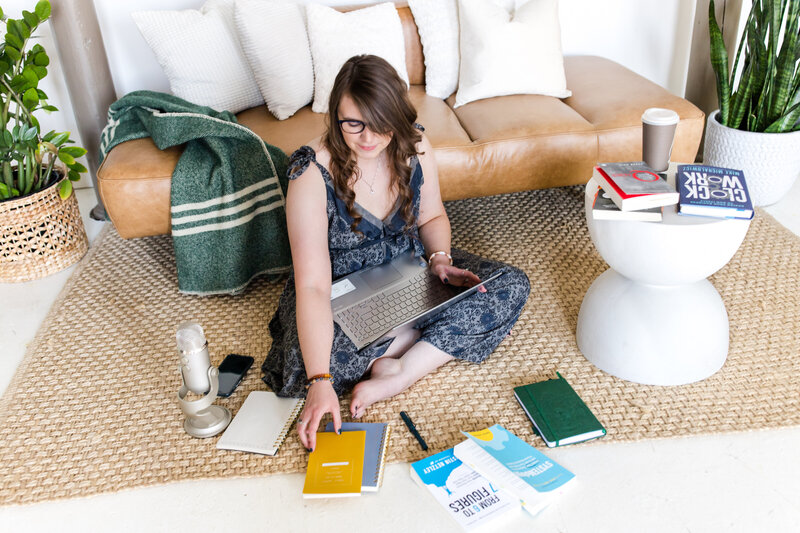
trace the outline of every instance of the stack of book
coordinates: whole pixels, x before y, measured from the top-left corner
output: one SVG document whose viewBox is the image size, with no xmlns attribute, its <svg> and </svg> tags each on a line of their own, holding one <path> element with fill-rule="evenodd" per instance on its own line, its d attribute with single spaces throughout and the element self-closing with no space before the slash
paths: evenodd
<svg viewBox="0 0 800 533">
<path fill-rule="evenodd" d="M 377 492 L 382 483 L 390 430 L 389 424 L 383 423 L 342 423 L 341 434 L 334 433 L 332 421 L 326 427 L 325 432 L 317 432 L 316 448 L 310 453 L 303 492 L 303 498 L 320 498 L 360 496 L 362 492 Z"/>
<path fill-rule="evenodd" d="M 486 429 L 464 434 L 468 439 L 450 449 L 411 464 L 411 475 L 418 483 L 426 488 L 449 514 L 466 530 L 485 525 L 522 508 L 535 515 L 562 493 L 575 477 L 572 473 L 501 426 L 495 425 Z"/>
<path fill-rule="evenodd" d="M 626 162 L 622 163 L 603 163 L 594 168 L 593 179 L 600 186 L 594 191 L 593 218 L 597 220 L 633 220 L 662 221 L 662 207 L 677 204 L 677 214 L 684 215 L 725 218 L 752 219 L 754 212 L 744 175 L 741 170 L 694 164 L 678 165 L 674 187 L 666 179 L 666 173 L 657 173 L 641 162 Z"/>
<path fill-rule="evenodd" d="M 600 220 L 633 220 L 660 221 L 662 218 L 661 207 L 678 204 L 679 195 L 675 188 L 666 181 L 666 174 L 659 174 L 642 162 L 621 162 L 617 163 L 602 163 L 594 168 L 593 179 L 599 186 L 595 194 L 593 209 L 593 218 Z"/>
</svg>

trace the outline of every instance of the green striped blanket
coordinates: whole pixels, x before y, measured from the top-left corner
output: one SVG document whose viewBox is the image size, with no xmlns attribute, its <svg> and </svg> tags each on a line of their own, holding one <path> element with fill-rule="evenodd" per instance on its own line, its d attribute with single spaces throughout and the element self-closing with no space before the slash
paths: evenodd
<svg viewBox="0 0 800 533">
<path fill-rule="evenodd" d="M 238 123 L 233 114 L 195 105 L 171 95 L 149 91 L 137 91 L 126 95 L 110 106 L 107 125 L 101 133 L 100 161 L 117 143 L 150 136 L 160 149 L 187 144 L 172 176 L 171 189 L 171 225 L 180 292 L 200 295 L 241 292 L 252 279 L 261 274 L 278 275 L 289 271 L 291 262 L 285 216 L 286 174 L 288 159 L 283 150 L 267 144 L 256 134 Z"/>
</svg>

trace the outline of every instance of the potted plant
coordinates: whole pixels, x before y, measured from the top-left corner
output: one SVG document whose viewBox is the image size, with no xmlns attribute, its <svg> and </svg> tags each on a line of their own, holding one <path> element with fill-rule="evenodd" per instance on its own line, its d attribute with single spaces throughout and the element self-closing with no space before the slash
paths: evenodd
<svg viewBox="0 0 800 533">
<path fill-rule="evenodd" d="M 712 68 L 715 72 L 719 109 L 710 115 L 707 122 L 704 155 L 705 164 L 739 169 L 743 170 L 754 205 L 769 205 L 778 201 L 789 191 L 800 172 L 800 52 L 800 0 L 754 0 L 739 43 L 732 69 L 729 69 L 729 58 L 715 14 L 715 6 L 712 0 L 709 5 L 709 30 Z"/>
<path fill-rule="evenodd" d="M 49 58 L 44 48 L 38 43 L 30 46 L 39 25 L 50 17 L 51 7 L 47 0 L 40 0 L 32 12 L 23 10 L 21 19 L 7 18 L 0 6 L 0 17 L 5 23 L 0 50 L 0 281 L 20 281 L 37 278 L 64 268 L 78 260 L 86 251 L 88 243 L 71 185 L 87 170 L 77 159 L 85 154 L 86 150 L 73 144 L 69 132 L 49 132 L 42 135 L 36 113 L 58 111 L 47 102 L 47 96 L 37 85 L 47 74 Z"/>
</svg>

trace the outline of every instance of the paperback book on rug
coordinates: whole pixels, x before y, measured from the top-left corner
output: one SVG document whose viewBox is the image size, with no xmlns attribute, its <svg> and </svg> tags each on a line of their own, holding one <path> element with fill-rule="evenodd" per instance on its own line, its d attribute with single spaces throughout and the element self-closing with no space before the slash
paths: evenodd
<svg viewBox="0 0 800 533">
<path fill-rule="evenodd" d="M 516 497 L 500 489 L 456 457 L 452 448 L 446 450 L 411 464 L 411 476 L 417 483 L 426 488 L 448 514 L 465 530 L 471 530 L 491 523 L 496 525 L 496 521 L 520 509 L 520 502 Z"/>
<path fill-rule="evenodd" d="M 574 481 L 575 475 L 556 462 L 534 448 L 500 425 L 495 425 L 486 429 L 470 433 L 462 432 L 469 439 L 454 447 L 455 456 L 493 483 L 517 497 L 522 503 L 524 509 L 534 515 L 546 507 Z"/>
</svg>

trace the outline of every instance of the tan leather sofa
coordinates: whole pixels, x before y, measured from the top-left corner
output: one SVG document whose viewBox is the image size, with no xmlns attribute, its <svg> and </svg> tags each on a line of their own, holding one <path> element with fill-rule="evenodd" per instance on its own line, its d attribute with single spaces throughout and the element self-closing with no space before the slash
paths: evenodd
<svg viewBox="0 0 800 533">
<path fill-rule="evenodd" d="M 424 88 L 424 61 L 417 29 L 408 7 L 397 7 L 404 29 L 411 98 L 418 111 L 418 118 L 435 149 L 444 201 L 450 200 L 585 183 L 597 162 L 641 159 L 641 114 L 647 107 L 663 107 L 675 110 L 682 117 L 677 130 L 672 160 L 694 162 L 704 126 L 704 114 L 692 104 L 612 61 L 594 56 L 566 56 L 565 61 L 567 84 L 573 95 L 566 99 L 537 95 L 512 95 L 479 100 L 453 110 L 454 95 L 445 101 L 426 95 Z M 121 143 L 107 155 L 97 174 L 100 194 L 109 216 L 122 237 L 129 238 L 170 233 L 170 179 L 182 149 L 158 150 L 149 138 Z M 313 113 L 308 105 L 287 120 L 279 121 L 270 114 L 265 105 L 239 113 L 238 120 L 269 142 L 289 153 L 324 132 L 325 115 Z"/>
</svg>

